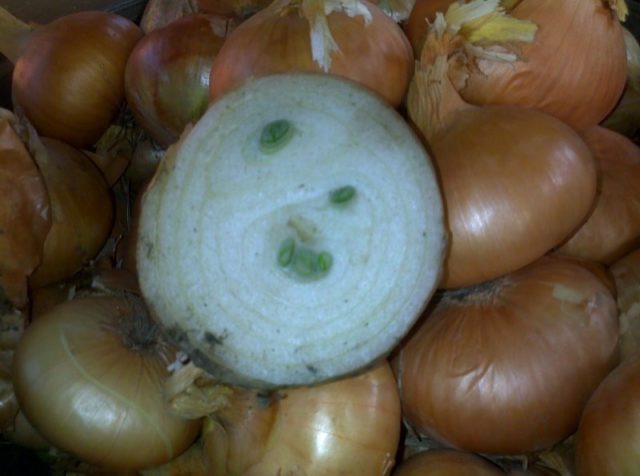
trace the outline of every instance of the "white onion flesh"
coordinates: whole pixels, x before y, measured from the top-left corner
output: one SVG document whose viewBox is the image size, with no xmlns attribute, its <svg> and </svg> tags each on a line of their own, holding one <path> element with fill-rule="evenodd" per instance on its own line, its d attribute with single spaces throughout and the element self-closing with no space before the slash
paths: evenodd
<svg viewBox="0 0 640 476">
<path fill-rule="evenodd" d="M 379 98 L 351 82 L 324 74 L 281 74 L 254 80 L 221 98 L 165 157 L 143 201 L 138 249 L 138 265 L 141 287 L 150 309 L 195 363 L 222 381 L 238 385 L 267 388 L 318 383 L 363 370 L 390 351 L 407 332 L 432 295 L 440 277 L 446 240 L 440 191 L 429 155 L 403 119 Z M 328 272 L 315 280 L 301 279 L 277 263 L 279 245 L 288 237 L 316 251 L 329 251 L 334 261 Z M 290 141 L 275 153 L 263 154 L 259 146 L 261 132 L 266 124 L 285 119 L 294 130 Z M 347 204 L 330 204 L 329 192 L 343 186 L 355 186 L 356 194 Z"/>
</svg>

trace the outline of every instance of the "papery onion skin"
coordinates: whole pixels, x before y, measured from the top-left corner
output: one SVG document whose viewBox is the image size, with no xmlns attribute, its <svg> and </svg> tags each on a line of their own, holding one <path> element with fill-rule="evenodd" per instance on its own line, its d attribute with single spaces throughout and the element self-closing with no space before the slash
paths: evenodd
<svg viewBox="0 0 640 476">
<path fill-rule="evenodd" d="M 594 393 L 585 408 L 575 439 L 577 476 L 636 476 L 640 465 L 640 448 L 637 443 L 640 438 L 640 360 L 636 359 L 622 364 L 610 373 Z"/>
<path fill-rule="evenodd" d="M 165 147 L 176 141 L 186 125 L 196 122 L 209 105 L 209 80 L 212 63 L 223 43 L 226 32 L 223 20 L 212 15 L 198 14 L 189 14 L 149 33 L 137 43 L 128 60 L 125 73 L 125 89 L 127 102 L 137 121 L 158 144 Z"/>
<path fill-rule="evenodd" d="M 410 15 L 404 24 L 403 29 L 414 49 L 414 51 L 419 52 L 427 32 L 429 23 L 435 19 L 436 12 L 445 12 L 448 7 L 455 0 L 416 0 Z"/>
<path fill-rule="evenodd" d="M 21 409 L 34 428 L 54 446 L 91 463 L 114 469 L 136 469 L 162 464 L 176 457 L 190 445 L 198 434 L 201 424 L 200 420 L 186 420 L 169 415 L 162 390 L 163 381 L 168 377 L 167 365 L 174 356 L 170 348 L 156 341 L 152 332 L 133 338 L 131 332 L 122 328 L 127 319 L 140 319 L 139 310 L 130 299 L 107 297 L 87 297 L 63 303 L 43 315 L 28 328 L 15 354 L 13 369 L 15 391 Z M 140 323 L 140 330 L 150 328 Z M 130 341 L 123 340 L 123 335 L 129 336 Z"/>
<path fill-rule="evenodd" d="M 474 287 L 446 293 L 436 301 L 394 359 L 393 364 L 399 383 L 405 420 L 417 431 L 431 436 L 450 446 L 474 452 L 504 454 L 520 454 L 551 447 L 574 432 L 585 403 L 600 382 L 618 362 L 618 327 L 616 302 L 605 284 L 580 263 L 556 257 L 544 257 L 527 267 L 497 280 Z"/>
<path fill-rule="evenodd" d="M 425 451 L 415 454 L 400 464 L 394 472 L 394 476 L 460 476 L 464 475 L 483 476 L 498 476 L 506 474 L 498 466 L 479 456 L 469 453 L 448 449 L 438 449 Z"/>
<path fill-rule="evenodd" d="M 226 465 L 219 474 L 230 476 L 259 476 L 275 474 L 342 475 L 356 476 L 390 475 L 400 438 L 401 416 L 400 402 L 393 374 L 387 362 L 382 362 L 372 369 L 360 375 L 317 386 L 284 390 L 269 396 L 246 390 L 233 395 L 230 407 L 220 412 L 216 417 L 224 432 L 211 432 L 206 434 L 206 445 L 214 452 L 222 447 Z"/>
<path fill-rule="evenodd" d="M 580 136 L 564 123 L 542 112 L 504 106 L 495 107 L 468 108 L 459 113 L 446 129 L 430 143 L 439 174 L 445 202 L 451 241 L 440 286 L 444 288 L 465 287 L 498 277 L 535 261 L 567 238 L 584 221 L 596 198 L 597 168 L 592 154 Z"/>
<path fill-rule="evenodd" d="M 615 106 L 623 92 L 627 77 L 624 35 L 620 22 L 607 3 L 600 0 L 522 0 L 509 12 L 513 17 L 532 21 L 539 27 L 534 41 L 517 49 L 521 60 L 513 63 L 503 63 L 480 59 L 476 70 L 472 71 L 465 84 L 459 91 L 464 99 L 473 104 L 515 105 L 542 110 L 562 120 L 578 130 L 594 126 L 603 120 Z"/>
<path fill-rule="evenodd" d="M 596 125 L 581 134 L 597 160 L 599 171 L 599 189 L 595 205 L 586 222 L 558 249 L 559 253 L 593 260 L 609 265 L 640 245 L 640 148 L 630 139 L 618 133 Z"/>
<path fill-rule="evenodd" d="M 297 7 L 280 8 L 267 7 L 243 22 L 229 35 L 214 62 L 211 74 L 211 99 L 215 100 L 228 91 L 237 87 L 249 78 L 270 74 L 301 71 L 316 72 L 323 70 L 312 60 L 309 23 L 300 13 Z M 362 1 L 373 17 L 368 25 L 361 16 L 350 17 L 346 13 L 334 12 L 327 16 L 328 25 L 341 52 L 332 56 L 332 63 L 328 72 L 360 83 L 379 94 L 395 108 L 401 103 L 409 83 L 413 67 L 413 52 L 409 43 L 399 26 L 380 9 L 371 3 Z"/>
<path fill-rule="evenodd" d="M 60 141 L 48 138 L 41 138 L 44 149 L 43 155 L 35 157 L 46 184 L 51 203 L 52 225 L 45 239 L 42 260 L 40 264 L 30 276 L 29 282 L 32 287 L 44 286 L 71 276 L 98 253 L 108 236 L 113 223 L 114 211 L 113 197 L 104 176 L 88 157 L 78 150 Z"/>
<path fill-rule="evenodd" d="M 130 52 L 143 33 L 136 24 L 124 17 L 109 12 L 87 11 L 64 16 L 37 30 L 29 41 L 25 51 L 15 64 L 12 80 L 13 99 L 22 109 L 41 135 L 54 138 L 80 148 L 92 146 L 107 129 L 117 114 L 124 100 L 124 74 L 126 62 Z"/>
</svg>

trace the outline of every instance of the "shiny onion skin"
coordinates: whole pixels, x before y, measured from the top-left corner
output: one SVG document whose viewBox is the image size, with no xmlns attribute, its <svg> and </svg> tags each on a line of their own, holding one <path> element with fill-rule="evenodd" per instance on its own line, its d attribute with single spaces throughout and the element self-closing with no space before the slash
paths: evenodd
<svg viewBox="0 0 640 476">
<path fill-rule="evenodd" d="M 169 372 L 166 367 L 175 357 L 175 351 L 157 339 L 157 330 L 140 315 L 140 304 L 134 304 L 133 298 L 109 297 L 85 297 L 62 303 L 41 316 L 27 329 L 14 357 L 13 373 L 15 390 L 21 410 L 36 430 L 55 447 L 70 453 L 87 462 L 113 469 L 138 469 L 162 464 L 176 457 L 188 448 L 200 431 L 201 421 L 180 419 L 168 413 L 162 389 Z"/>
<path fill-rule="evenodd" d="M 498 476 L 506 474 L 498 466 L 479 456 L 470 453 L 448 449 L 435 449 L 421 452 L 413 455 L 399 465 L 392 475 L 397 476 L 462 476 L 466 475 L 471 476 Z"/>
<path fill-rule="evenodd" d="M 607 376 L 590 399 L 583 413 L 575 439 L 577 476 L 636 476 L 640 467 L 640 449 L 637 444 L 640 439 L 640 360 L 636 359 L 622 364 Z"/>
<path fill-rule="evenodd" d="M 558 257 L 544 257 L 527 267 L 497 280 L 466 289 L 446 292 L 437 300 L 410 337 L 400 348 L 392 363 L 399 383 L 405 421 L 420 433 L 426 434 L 450 446 L 473 452 L 501 454 L 521 454 L 551 447 L 575 431 L 582 410 L 589 396 L 618 361 L 618 326 L 616 302 L 603 282 L 579 263 Z"/>
<path fill-rule="evenodd" d="M 509 12 L 513 17 L 532 21 L 539 27 L 534 41 L 518 49 L 521 60 L 513 63 L 495 62 L 479 59 L 477 69 L 473 69 L 460 93 L 467 102 L 479 105 L 515 105 L 538 109 L 559 118 L 579 130 L 596 125 L 612 111 L 622 94 L 627 78 L 625 42 L 622 27 L 615 13 L 601 0 L 522 0 Z"/>
<path fill-rule="evenodd" d="M 125 74 L 125 91 L 128 104 L 132 111 L 137 122 L 158 144 L 165 147 L 176 141 L 187 124 L 196 122 L 209 105 L 209 77 L 213 60 L 223 44 L 226 32 L 223 19 L 210 15 L 200 14 L 189 14 L 147 34 L 134 48 L 127 63 Z"/>
<path fill-rule="evenodd" d="M 300 71 L 313 72 L 323 71 L 311 57 L 310 32 L 308 20 L 302 16 L 298 7 L 290 6 L 283 9 L 275 4 L 262 10 L 243 22 L 229 35 L 214 62 L 211 74 L 210 93 L 213 100 L 252 77 L 260 77 L 268 74 Z M 341 52 L 332 56 L 332 64 L 328 72 L 357 82 L 376 92 L 394 107 L 398 106 L 404 97 L 413 70 L 413 53 L 410 45 L 400 27 L 379 8 L 370 3 L 362 1 L 373 17 L 367 25 L 361 16 L 350 17 L 346 13 L 334 12 L 328 15 L 327 19 L 330 30 Z"/>
<path fill-rule="evenodd" d="M 630 139 L 618 133 L 599 126 L 583 131 L 582 136 L 597 160 L 600 178 L 599 189 L 595 205 L 586 222 L 557 250 L 561 253 L 593 260 L 609 265 L 640 245 L 640 147 Z"/>
<path fill-rule="evenodd" d="M 57 139 L 77 147 L 88 147 L 96 142 L 115 118 L 124 100 L 124 70 L 129 53 L 142 35 L 142 31 L 131 21 L 113 13 L 97 11 L 85 11 L 64 16 L 35 31 L 29 41 L 25 50 L 15 63 L 12 80 L 13 100 L 19 104 L 41 135 Z"/>
<path fill-rule="evenodd" d="M 617 301 L 620 314 L 621 354 L 621 360 L 637 360 L 640 356 L 640 306 L 637 305 L 640 301 L 640 248 L 638 248 L 613 263 L 609 268 L 617 289 Z"/>
<path fill-rule="evenodd" d="M 596 198 L 597 168 L 592 154 L 580 136 L 564 123 L 544 113 L 513 107 L 469 107 L 455 115 L 447 127 L 430 142 L 443 190 L 451 239 L 441 288 L 465 287 L 498 277 L 533 262 L 565 240 L 586 218 Z"/>
<path fill-rule="evenodd" d="M 112 226 L 114 214 L 114 203 L 112 195 L 104 176 L 89 158 L 80 151 L 60 141 L 48 138 L 41 138 L 43 148 L 33 156 L 42 174 L 47 188 L 51 205 L 52 225 L 45 239 L 41 263 L 30 276 L 29 282 L 32 287 L 41 287 L 69 277 L 80 270 L 82 266 L 95 257 L 107 238 Z"/>
<path fill-rule="evenodd" d="M 394 377 L 386 361 L 360 375 L 313 387 L 300 387 L 264 395 L 253 391 L 241 390 L 232 397 L 230 406 L 216 415 L 218 430 L 207 432 L 205 427 L 205 444 L 218 471 L 213 473 L 229 476 L 252 476 L 300 474 L 311 476 L 385 476 L 390 474 L 400 438 L 401 416 L 400 403 Z"/>
</svg>

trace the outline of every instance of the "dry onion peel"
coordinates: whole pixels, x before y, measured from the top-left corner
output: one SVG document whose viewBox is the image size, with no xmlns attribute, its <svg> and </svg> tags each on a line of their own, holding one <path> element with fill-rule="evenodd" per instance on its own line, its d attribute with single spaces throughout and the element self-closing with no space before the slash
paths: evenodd
<svg viewBox="0 0 640 476">
<path fill-rule="evenodd" d="M 429 157 L 409 126 L 390 106 L 358 85 L 333 76 L 319 73 L 274 75 L 254 80 L 218 100 L 176 146 L 170 147 L 143 199 L 137 250 L 137 260 L 141 289 L 153 313 L 195 364 L 223 383 L 269 388 L 317 383 L 362 370 L 390 351 L 411 326 L 437 286 L 446 242 L 441 194 Z"/>
</svg>

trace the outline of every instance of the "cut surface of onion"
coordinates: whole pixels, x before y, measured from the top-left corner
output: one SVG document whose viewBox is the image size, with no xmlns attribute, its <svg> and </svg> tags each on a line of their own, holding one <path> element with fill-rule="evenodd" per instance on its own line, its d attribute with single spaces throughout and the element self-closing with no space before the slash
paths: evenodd
<svg viewBox="0 0 640 476">
<path fill-rule="evenodd" d="M 197 365 L 225 383 L 262 388 L 311 384 L 358 372 L 388 353 L 409 329 L 432 295 L 440 277 L 446 239 L 441 195 L 430 157 L 405 121 L 381 99 L 356 84 L 330 75 L 304 73 L 273 75 L 251 81 L 217 101 L 188 133 L 170 148 L 143 199 L 137 250 L 137 263 L 142 292 L 150 308 L 174 340 L 188 353 Z"/>
</svg>

